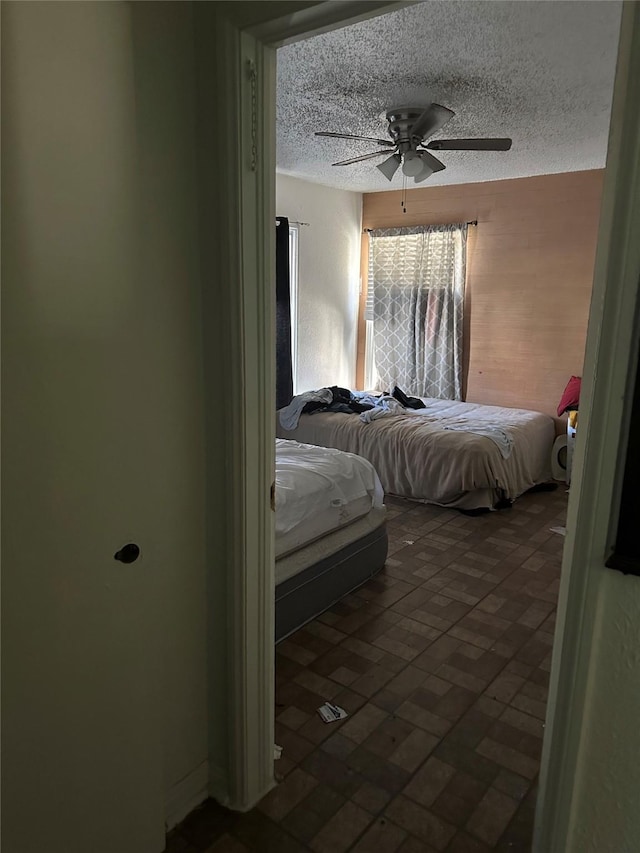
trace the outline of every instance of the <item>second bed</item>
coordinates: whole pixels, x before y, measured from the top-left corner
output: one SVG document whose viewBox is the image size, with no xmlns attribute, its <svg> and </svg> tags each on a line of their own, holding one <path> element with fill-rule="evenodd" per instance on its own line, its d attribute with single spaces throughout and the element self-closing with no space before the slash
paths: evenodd
<svg viewBox="0 0 640 853">
<path fill-rule="evenodd" d="M 277 434 L 311 444 L 335 448 L 360 455 L 373 464 L 387 493 L 448 507 L 471 510 L 494 507 L 512 501 L 529 489 L 550 479 L 551 450 L 555 434 L 553 418 L 540 412 L 424 398 L 425 408 L 378 418 L 366 424 L 357 414 L 322 412 L 301 415 L 297 428 L 291 431 L 285 430 L 278 421 Z"/>
<path fill-rule="evenodd" d="M 307 445 L 296 441 L 277 439 L 276 445 L 275 509 L 276 513 L 276 641 L 281 640 L 378 572 L 384 565 L 387 553 L 386 513 L 380 481 L 372 464 L 356 455 L 334 449 Z"/>
</svg>

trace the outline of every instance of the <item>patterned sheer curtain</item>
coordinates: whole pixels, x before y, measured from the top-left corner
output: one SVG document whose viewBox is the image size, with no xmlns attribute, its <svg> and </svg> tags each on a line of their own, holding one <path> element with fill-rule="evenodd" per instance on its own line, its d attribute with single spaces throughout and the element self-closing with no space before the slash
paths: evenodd
<svg viewBox="0 0 640 853">
<path fill-rule="evenodd" d="M 370 231 L 369 270 L 366 319 L 373 322 L 373 358 L 377 375 L 377 388 L 391 392 L 396 384 L 406 393 L 417 396 L 460 400 L 462 391 L 462 346 L 467 224 L 380 229 Z"/>
</svg>

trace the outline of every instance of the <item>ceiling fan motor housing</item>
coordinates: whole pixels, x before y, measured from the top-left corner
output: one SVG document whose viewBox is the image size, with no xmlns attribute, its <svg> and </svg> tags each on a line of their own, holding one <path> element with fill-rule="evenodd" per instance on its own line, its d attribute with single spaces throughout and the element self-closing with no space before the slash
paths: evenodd
<svg viewBox="0 0 640 853">
<path fill-rule="evenodd" d="M 409 107 L 397 107 L 385 114 L 389 124 L 389 133 L 393 140 L 399 145 L 401 153 L 415 147 L 421 139 L 412 140 L 411 128 L 423 112 L 423 108 Z"/>
</svg>

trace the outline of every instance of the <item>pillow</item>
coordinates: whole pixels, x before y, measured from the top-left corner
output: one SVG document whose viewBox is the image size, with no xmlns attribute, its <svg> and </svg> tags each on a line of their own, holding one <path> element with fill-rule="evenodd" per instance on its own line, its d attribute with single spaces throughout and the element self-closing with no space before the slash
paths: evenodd
<svg viewBox="0 0 640 853">
<path fill-rule="evenodd" d="M 564 413 L 570 410 L 578 410 L 581 385 L 581 377 L 571 376 L 571 377 L 562 395 L 557 411 L 559 417 Z"/>
</svg>

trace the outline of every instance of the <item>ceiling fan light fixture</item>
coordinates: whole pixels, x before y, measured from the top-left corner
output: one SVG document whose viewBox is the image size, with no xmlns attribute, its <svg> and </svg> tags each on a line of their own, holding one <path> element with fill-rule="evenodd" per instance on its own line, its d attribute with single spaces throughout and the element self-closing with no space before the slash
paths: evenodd
<svg viewBox="0 0 640 853">
<path fill-rule="evenodd" d="M 423 161 L 422 164 L 422 170 L 415 176 L 414 181 L 416 183 L 420 183 L 428 178 L 434 173 L 434 169 L 429 165 Z"/>
<path fill-rule="evenodd" d="M 391 181 L 401 163 L 401 159 L 398 154 L 394 154 L 380 164 L 376 166 L 388 180 Z"/>
<path fill-rule="evenodd" d="M 422 160 L 417 152 L 413 151 L 408 151 L 404 156 L 402 167 L 403 174 L 409 177 L 417 177 L 422 172 L 424 165 Z"/>
</svg>

